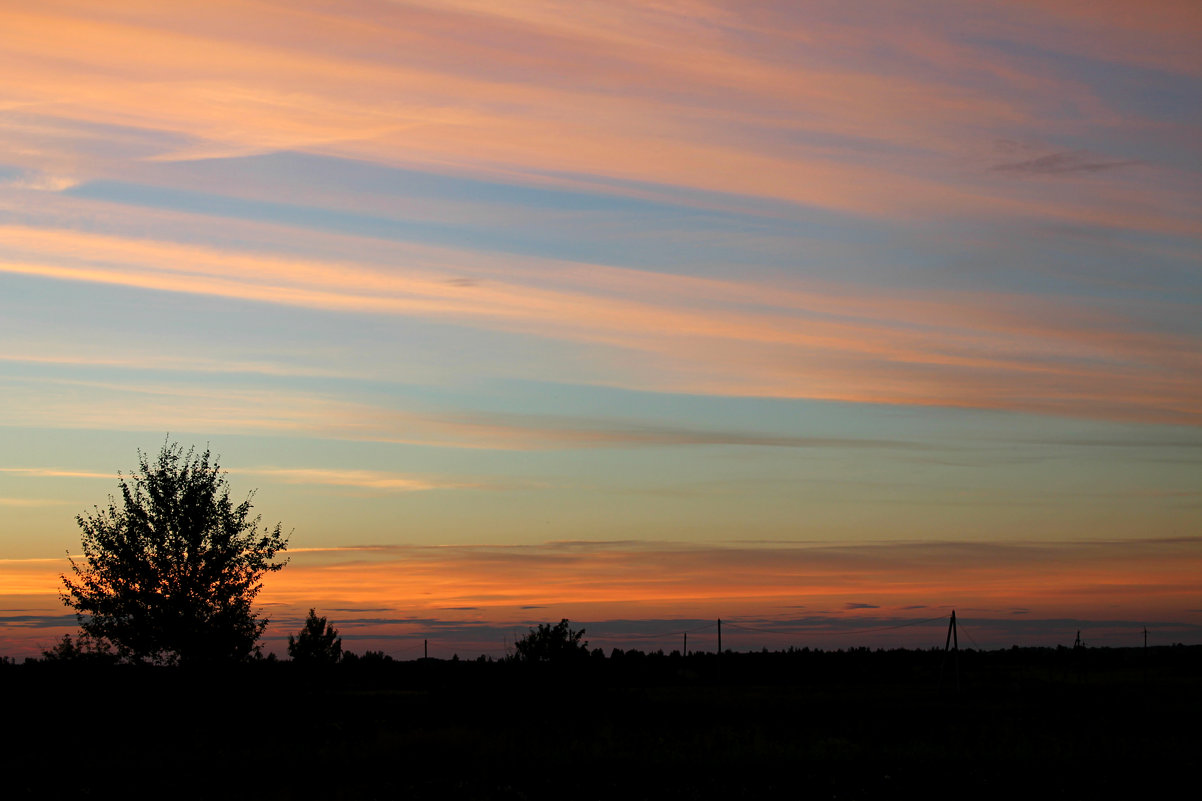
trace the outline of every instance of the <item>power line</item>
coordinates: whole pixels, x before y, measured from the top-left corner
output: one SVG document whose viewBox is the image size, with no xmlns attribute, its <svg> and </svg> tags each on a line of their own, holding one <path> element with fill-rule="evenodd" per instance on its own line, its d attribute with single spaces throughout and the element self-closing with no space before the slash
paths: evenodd
<svg viewBox="0 0 1202 801">
<path fill-rule="evenodd" d="M 820 634 L 824 636 L 844 636 L 868 634 L 942 622 L 946 618 L 941 616 L 933 618 L 912 620 L 890 625 L 859 629 L 850 629 L 845 631 L 815 630 L 811 627 L 799 628 L 794 625 L 787 624 L 783 627 L 772 629 L 747 625 L 724 620 L 723 625 L 743 631 L 772 635 L 790 635 L 799 636 Z M 626 634 L 610 637 L 603 635 L 593 635 L 598 639 L 643 640 L 654 639 L 665 639 L 712 630 L 719 626 L 719 622 L 715 622 L 691 628 L 652 633 Z"/>
<path fill-rule="evenodd" d="M 964 627 L 962 622 L 958 621 L 958 629 L 967 636 L 974 646 L 979 650 L 984 650 L 975 639 L 967 628 Z"/>
<path fill-rule="evenodd" d="M 748 626 L 727 621 L 725 625 L 743 630 L 769 634 L 797 634 L 820 633 L 826 636 L 844 636 L 856 634 L 866 634 L 899 629 L 919 625 L 938 623 L 947 619 L 943 616 L 934 618 L 914 620 L 892 625 L 860 629 L 850 629 L 843 631 L 829 631 L 825 630 L 817 632 L 808 627 L 802 629 L 792 626 L 786 629 L 779 629 L 773 630 Z"/>
<path fill-rule="evenodd" d="M 617 636 L 611 638 L 604 635 L 593 635 L 597 638 L 602 639 L 618 639 L 622 640 L 643 639 L 663 639 L 700 632 L 715 628 L 718 624 L 715 622 L 694 628 L 677 630 L 660 633 L 628 634 Z"/>
</svg>

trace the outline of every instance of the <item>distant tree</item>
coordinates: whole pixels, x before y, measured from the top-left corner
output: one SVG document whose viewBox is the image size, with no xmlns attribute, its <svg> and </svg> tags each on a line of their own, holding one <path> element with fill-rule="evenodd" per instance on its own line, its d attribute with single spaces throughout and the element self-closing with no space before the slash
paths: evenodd
<svg viewBox="0 0 1202 801">
<path fill-rule="evenodd" d="M 288 653 L 294 661 L 310 664 L 335 664 L 343 658 L 341 640 L 332 625 L 328 623 L 326 618 L 317 616 L 311 607 L 304 626 L 295 636 L 289 635 Z"/>
<path fill-rule="evenodd" d="M 584 629 L 573 631 L 567 619 L 562 620 L 553 626 L 548 623 L 541 624 L 536 628 L 531 628 L 527 635 L 515 642 L 515 652 L 512 659 L 521 662 L 552 662 L 559 663 L 588 656 L 587 641 L 583 641 Z"/>
<path fill-rule="evenodd" d="M 232 503 L 225 475 L 207 449 L 201 454 L 166 441 L 153 463 L 139 450 L 139 468 L 129 477 L 117 474 L 121 497 L 76 518 L 82 532 L 83 563 L 69 559 L 73 577 L 62 576 L 62 603 L 75 609 L 83 633 L 99 642 L 110 642 L 121 658 L 140 663 L 176 664 L 244 660 L 259 652 L 258 640 L 268 620 L 256 616 L 251 606 L 265 573 L 280 570 L 287 562 L 274 559 L 288 544 L 278 525 L 260 530 L 260 517 L 251 517 L 253 491 L 240 505 Z"/>
</svg>

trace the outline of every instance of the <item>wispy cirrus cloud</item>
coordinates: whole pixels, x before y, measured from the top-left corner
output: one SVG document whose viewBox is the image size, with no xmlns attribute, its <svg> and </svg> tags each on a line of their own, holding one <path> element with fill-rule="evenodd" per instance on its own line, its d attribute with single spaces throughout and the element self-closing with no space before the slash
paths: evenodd
<svg viewBox="0 0 1202 801">
<path fill-rule="evenodd" d="M 1012 409 L 1172 422 L 1196 422 L 1199 360 L 1190 337 L 1152 331 L 1114 314 L 1045 299 L 957 293 L 880 297 L 828 287 L 778 287 L 566 263 L 497 272 L 486 268 L 470 272 L 477 280 L 467 285 L 438 264 L 386 270 L 365 265 L 270 257 L 176 244 L 7 225 L 2 229 L 11 246 L 30 255 L 0 264 L 6 273 L 223 297 L 341 312 L 411 316 L 637 353 L 642 358 L 602 382 L 665 391 Z"/>
<path fill-rule="evenodd" d="M 250 467 L 229 469 L 229 473 L 259 476 L 284 483 L 311 485 L 322 485 L 394 492 L 411 492 L 452 489 L 488 489 L 496 486 L 484 482 L 472 483 L 459 480 L 394 473 L 384 471 L 311 468 Z"/>
<path fill-rule="evenodd" d="M 19 475 L 42 478 L 85 478 L 112 479 L 118 476 L 116 472 L 105 472 L 35 467 L 0 467 L 0 473 Z"/>
<path fill-rule="evenodd" d="M 992 167 L 992 171 L 1032 175 L 1060 175 L 1078 173 L 1096 173 L 1139 164 L 1134 160 L 1115 160 L 1099 157 L 1092 154 L 1068 151 L 1048 154 L 1020 161 L 1001 163 Z"/>
<path fill-rule="evenodd" d="M 1133 213 L 1132 203 L 1098 193 L 1053 199 L 971 182 L 946 163 L 966 155 L 965 133 L 985 129 L 1026 131 L 1055 128 L 1119 125 L 1124 117 L 1067 71 L 1049 70 L 1044 59 L 993 43 L 1038 38 L 1052 25 L 1060 44 L 1104 55 L 1090 40 L 1066 36 L 1063 10 L 988 5 L 971 14 L 946 14 L 937 7 L 906 10 L 926 25 L 896 25 L 896 9 L 847 10 L 686 4 L 674 9 L 627 4 L 567 8 L 524 3 L 491 10 L 472 4 L 349 4 L 337 8 L 232 3 L 219 15 L 182 3 L 152 14 L 136 9 L 45 5 L 5 11 L 6 41 L 0 68 L 23 77 L 12 89 L 11 109 L 29 108 L 76 126 L 120 125 L 157 133 L 175 146 L 150 158 L 197 159 L 294 150 L 529 182 L 586 182 L 599 191 L 624 192 L 614 182 L 632 182 L 761 198 L 864 215 L 910 219 L 932 214 L 1050 216 L 1110 227 L 1193 231 L 1199 226 L 1167 203 Z M 1103 52 L 1107 61 L 1138 52 L 1186 75 L 1197 66 L 1184 49 L 1165 62 L 1165 40 L 1181 41 L 1181 30 L 1132 29 L 1101 12 L 1091 18 L 1092 40 L 1127 41 Z M 49 164 L 81 160 L 78 139 L 68 152 L 38 154 Z M 49 60 L 40 55 L 47 34 L 72 58 Z M 116 174 L 112 160 L 98 154 L 84 170 Z M 1076 119 L 1059 111 L 1064 95 L 1073 94 Z M 28 139 L 13 135 L 12 143 L 30 151 Z"/>
<path fill-rule="evenodd" d="M 472 449 L 527 450 L 622 447 L 662 447 L 728 445 L 753 447 L 920 451 L 926 447 L 913 442 L 866 437 L 819 437 L 667 424 L 659 421 L 636 422 L 601 418 L 471 411 L 404 409 L 346 399 L 339 396 L 266 389 L 217 388 L 198 390 L 193 385 L 158 383 L 136 386 L 95 381 L 52 379 L 9 380 L 9 412 L 11 422 L 32 426 L 47 425 L 66 419 L 78 427 L 120 427 L 135 407 L 138 411 L 136 429 L 195 429 L 234 433 L 288 433 L 366 441 L 389 442 Z M 493 482 L 435 478 L 361 470 L 333 470 L 317 467 L 232 469 L 275 478 L 287 483 L 323 483 L 348 486 L 421 489 L 501 486 Z M 115 473 L 12 466 L 0 471 L 36 477 L 115 478 Z M 52 387 L 80 391 L 87 399 L 68 394 L 47 402 L 43 390 Z"/>
</svg>

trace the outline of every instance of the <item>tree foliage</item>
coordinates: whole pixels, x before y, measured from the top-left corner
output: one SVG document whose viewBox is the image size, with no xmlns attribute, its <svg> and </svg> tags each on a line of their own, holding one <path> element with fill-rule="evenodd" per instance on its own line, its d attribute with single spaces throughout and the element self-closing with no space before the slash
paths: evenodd
<svg viewBox="0 0 1202 801">
<path fill-rule="evenodd" d="M 585 633 L 584 628 L 577 631 L 572 630 L 567 619 L 562 620 L 553 626 L 548 623 L 541 624 L 536 628 L 531 628 L 525 636 L 515 642 L 514 660 L 522 662 L 551 662 L 560 663 L 588 656 L 587 642 L 582 639 Z"/>
<path fill-rule="evenodd" d="M 341 639 L 332 625 L 328 623 L 326 618 L 317 616 L 311 607 L 304 626 L 295 636 L 289 635 L 288 653 L 294 661 L 312 664 L 334 664 L 342 660 L 342 650 Z"/>
<path fill-rule="evenodd" d="M 240 660 L 259 653 L 257 642 L 268 620 L 256 616 L 251 604 L 260 590 L 263 574 L 281 569 L 287 562 L 274 559 L 288 544 L 279 526 L 260 529 L 261 517 L 251 515 L 253 492 L 237 506 L 232 502 L 224 472 L 207 448 L 202 454 L 167 441 L 153 463 L 139 450 L 139 468 L 128 477 L 118 473 L 121 501 L 109 496 L 108 506 L 76 517 L 82 532 L 83 562 L 69 561 L 73 577 L 62 576 L 64 604 L 75 609 L 82 630 L 93 639 L 111 643 L 121 657 L 130 661 L 169 664 Z"/>
</svg>

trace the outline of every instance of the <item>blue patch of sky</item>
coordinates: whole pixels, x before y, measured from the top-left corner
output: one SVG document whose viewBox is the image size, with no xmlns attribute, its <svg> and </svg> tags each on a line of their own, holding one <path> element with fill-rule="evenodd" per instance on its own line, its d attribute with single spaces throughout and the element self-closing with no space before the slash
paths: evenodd
<svg viewBox="0 0 1202 801">
<path fill-rule="evenodd" d="M 444 200 L 466 199 L 532 208 L 584 211 L 610 211 L 639 210 L 645 212 L 661 212 L 671 207 L 664 204 L 558 189 L 547 189 L 381 165 L 364 161 L 292 152 L 269 154 L 229 159 L 217 159 L 177 164 L 174 168 L 184 172 L 200 168 L 209 174 L 234 182 L 243 182 L 249 177 L 260 183 L 283 185 L 291 183 L 383 195 L 427 197 Z"/>
<path fill-rule="evenodd" d="M 229 196 L 111 181 L 94 181 L 71 189 L 66 194 L 77 197 L 140 206 L 169 209 L 197 214 L 285 224 L 290 226 L 402 241 L 415 241 L 550 256 L 555 252 L 539 247 L 526 236 L 476 230 L 470 226 L 428 222 L 416 222 L 327 208 L 245 199 Z"/>
<path fill-rule="evenodd" d="M 8 362 L 0 372 L 12 378 L 69 377 L 136 385 L 152 376 L 182 386 L 224 384 L 324 394 L 424 413 L 445 412 L 520 415 L 534 424 L 542 417 L 556 417 L 561 425 L 661 426 L 666 428 L 830 438 L 890 440 L 942 447 L 963 440 L 1062 440 L 1069 435 L 1091 439 L 1145 438 L 1162 428 L 990 411 L 843 403 L 797 399 L 743 398 L 648 392 L 587 384 L 587 372 L 578 383 L 499 377 L 498 373 L 456 375 L 453 380 L 405 380 L 405 371 L 388 369 L 401 349 L 429 350 L 431 360 L 445 359 L 447 353 L 470 352 L 480 361 L 526 359 L 532 338 L 464 329 L 454 325 L 409 319 L 351 315 L 206 297 L 5 275 L 0 283 L 3 293 L 1 330 L 14 338 L 26 329 L 57 318 L 60 342 L 112 343 L 114 357 L 122 357 L 122 347 L 163 355 L 196 353 L 302 367 L 327 365 L 316 353 L 330 348 L 330 366 L 343 365 L 350 354 L 366 355 L 362 378 L 299 376 L 58 365 Z M 551 350 L 561 346 L 565 356 L 572 347 L 541 343 Z M 74 310 L 64 319 L 63 308 Z"/>
<path fill-rule="evenodd" d="M 112 343 L 112 357 L 122 357 L 127 344 L 161 355 L 194 353 L 302 367 L 343 366 L 349 354 L 367 358 L 350 366 L 367 368 L 361 378 L 299 376 L 57 365 L 11 362 L 0 367 L 0 374 L 13 379 L 66 378 L 122 383 L 133 387 L 152 379 L 180 386 L 210 387 L 214 384 L 314 393 L 369 402 L 384 408 L 431 414 L 445 413 L 517 415 L 536 428 L 541 418 L 561 426 L 649 427 L 839 439 L 891 440 L 954 449 L 960 440 L 1058 442 L 1074 437 L 1092 440 L 1132 439 L 1158 445 L 1149 433 L 1167 428 L 986 411 L 844 403 L 794 399 L 719 397 L 627 390 L 581 383 L 498 378 L 496 373 L 456 375 L 452 381 L 404 381 L 405 371 L 388 369 L 401 349 L 426 349 L 435 362 L 448 353 L 472 352 L 478 360 L 507 364 L 536 340 L 420 320 L 351 315 L 216 298 L 3 275 L 2 331 L 13 337 L 55 318 L 60 342 Z M 324 348 L 333 352 L 327 362 L 314 356 Z M 572 346 L 541 343 L 568 352 Z M 63 308 L 75 310 L 63 318 Z"/>
<path fill-rule="evenodd" d="M 980 223 L 961 223 L 957 231 L 929 230 L 927 271 L 944 288 L 968 291 L 986 289 L 1123 303 L 1136 308 L 1141 302 L 1177 301 L 1198 296 L 1202 276 L 1194 239 L 1057 221 L 1002 220 Z M 1161 323 L 1174 319 L 1174 325 L 1192 327 L 1186 314 L 1175 320 L 1171 315 Z"/>
<path fill-rule="evenodd" d="M 490 225 L 485 219 L 466 222 L 425 222 L 294 203 L 239 200 L 228 196 L 121 183 L 99 183 L 77 187 L 72 193 L 138 205 L 161 206 L 205 214 L 248 215 L 250 219 L 314 226 L 326 230 L 563 258 L 598 260 L 616 265 L 649 266 L 672 270 L 695 263 L 700 253 L 712 257 L 713 239 L 704 239 L 701 246 L 690 246 L 689 232 L 730 233 L 795 241 L 799 236 L 821 241 L 889 242 L 895 232 L 893 226 L 835 212 L 764 199 L 580 174 L 529 170 L 534 178 L 568 182 L 589 187 L 589 191 L 503 182 L 372 164 L 356 160 L 292 153 L 265 155 L 158 166 L 162 178 L 186 183 L 190 175 L 203 171 L 204 177 L 262 192 L 264 187 L 286 197 L 293 188 L 324 187 L 334 196 L 360 193 L 372 196 L 489 204 L 509 210 L 528 210 L 531 218 L 523 224 Z M 635 232 L 680 231 L 661 249 L 644 236 L 635 248 L 626 237 L 600 236 L 588 226 L 594 220 L 634 226 Z M 730 248 L 724 255 L 734 258 L 741 252 Z"/>
<path fill-rule="evenodd" d="M 100 343 L 112 343 L 112 358 L 146 354 L 235 358 L 240 361 L 339 373 L 358 372 L 383 376 L 403 374 L 407 360 L 467 372 L 460 381 L 472 384 L 471 365 L 506 364 L 511 359 L 567 363 L 575 349 L 569 344 L 522 334 L 479 330 L 450 323 L 410 317 L 348 313 L 192 294 L 0 274 L 0 333 L 17 339 L 44 326 L 47 319 L 57 321 L 49 338 L 52 342 L 85 345 L 90 354 Z M 307 388 L 337 390 L 352 380 L 344 377 L 263 377 L 261 381 L 305 381 Z M 380 391 L 397 388 L 398 381 L 375 381 Z M 369 390 L 374 382 L 365 379 L 356 385 Z M 468 365 L 459 369 L 456 360 L 461 359 Z"/>
<path fill-rule="evenodd" d="M 888 411 L 817 401 L 668 395 L 545 382 L 489 381 L 471 389 L 443 386 L 428 386 L 369 379 L 326 379 L 313 377 L 191 371 L 172 368 L 0 361 L 0 379 L 9 385 L 41 380 L 92 382 L 136 393 L 139 387 L 147 385 L 210 391 L 222 385 L 236 391 L 269 390 L 301 397 L 341 397 L 345 400 L 447 421 L 482 422 L 536 429 L 594 430 L 653 437 L 660 432 L 706 435 L 762 437 L 770 445 L 773 437 L 799 437 L 820 448 L 854 446 L 860 443 L 867 448 L 955 447 L 946 441 L 934 442 L 928 437 L 938 436 L 939 414 L 927 412 L 927 426 L 910 423 L 903 429 Z M 912 436 L 923 429 L 928 438 Z"/>
<path fill-rule="evenodd" d="M 229 217 L 397 242 L 413 242 L 493 252 L 573 260 L 668 273 L 747 279 L 755 276 L 810 277 L 883 287 L 930 284 L 932 262 L 922 238 L 888 223 L 868 221 L 819 210 L 782 207 L 769 214 L 720 212 L 667 203 L 474 182 L 459 178 L 447 178 L 405 171 L 393 171 L 395 192 L 473 202 L 477 185 L 485 187 L 484 195 L 503 204 L 510 187 L 522 198 L 536 199 L 535 211 L 519 224 L 427 222 L 314 206 L 239 198 L 226 195 L 112 181 L 86 183 L 65 192 L 73 196 L 149 208 L 166 208 L 204 216 Z M 555 217 L 552 211 L 563 195 L 568 210 L 578 201 L 581 217 Z M 306 252 L 302 246 L 280 241 L 277 249 Z M 277 189 L 283 197 L 289 194 L 286 183 Z M 353 179 L 344 188 L 360 191 Z M 418 182 L 411 188 L 406 183 L 410 176 Z M 354 169 L 371 172 L 357 163 Z"/>
<path fill-rule="evenodd" d="M 1020 58 L 1026 63 L 1037 65 L 1043 72 L 1067 77 L 1087 85 L 1090 92 L 1116 111 L 1130 118 L 1147 118 L 1163 123 L 1187 126 L 1202 126 L 1202 83 L 1194 76 L 1126 63 L 1096 59 L 1087 56 L 1049 50 L 1033 43 L 978 38 L 974 43 Z M 1146 126 L 1139 125 L 1139 135 L 1125 139 L 1123 152 L 1110 155 L 1174 164 L 1184 157 L 1198 167 L 1196 147 L 1166 151 L 1167 140 L 1146 136 Z M 1074 97 L 1060 98 L 1061 113 L 1071 116 Z M 1078 138 L 1074 146 L 1083 146 Z"/>
<path fill-rule="evenodd" d="M 1073 419 L 998 410 L 855 403 L 819 400 L 695 395 L 543 381 L 523 381 L 509 378 L 489 381 L 479 391 L 462 395 L 456 402 L 462 407 L 526 413 L 531 416 L 563 414 L 565 409 L 584 419 L 655 423 L 682 428 L 833 438 L 861 439 L 869 442 L 881 440 L 956 450 L 971 442 L 973 447 L 1001 445 L 1020 439 L 1031 443 L 1112 441 L 1147 442 L 1155 447 L 1170 444 L 1190 429 L 1156 425 Z M 487 407 L 478 407 L 482 399 L 487 399 Z"/>
<path fill-rule="evenodd" d="M 724 193 L 690 187 L 580 173 L 532 169 L 525 170 L 532 175 L 576 182 L 595 188 L 600 192 L 612 191 L 625 200 L 626 192 L 635 191 L 650 197 L 663 198 L 672 208 L 693 209 L 698 207 L 719 209 L 722 217 L 745 217 L 768 224 L 782 225 L 796 234 L 818 238 L 844 239 L 848 229 L 856 231 L 857 237 L 882 242 L 887 241 L 896 228 L 890 223 L 852 214 L 766 197 Z"/>
</svg>

